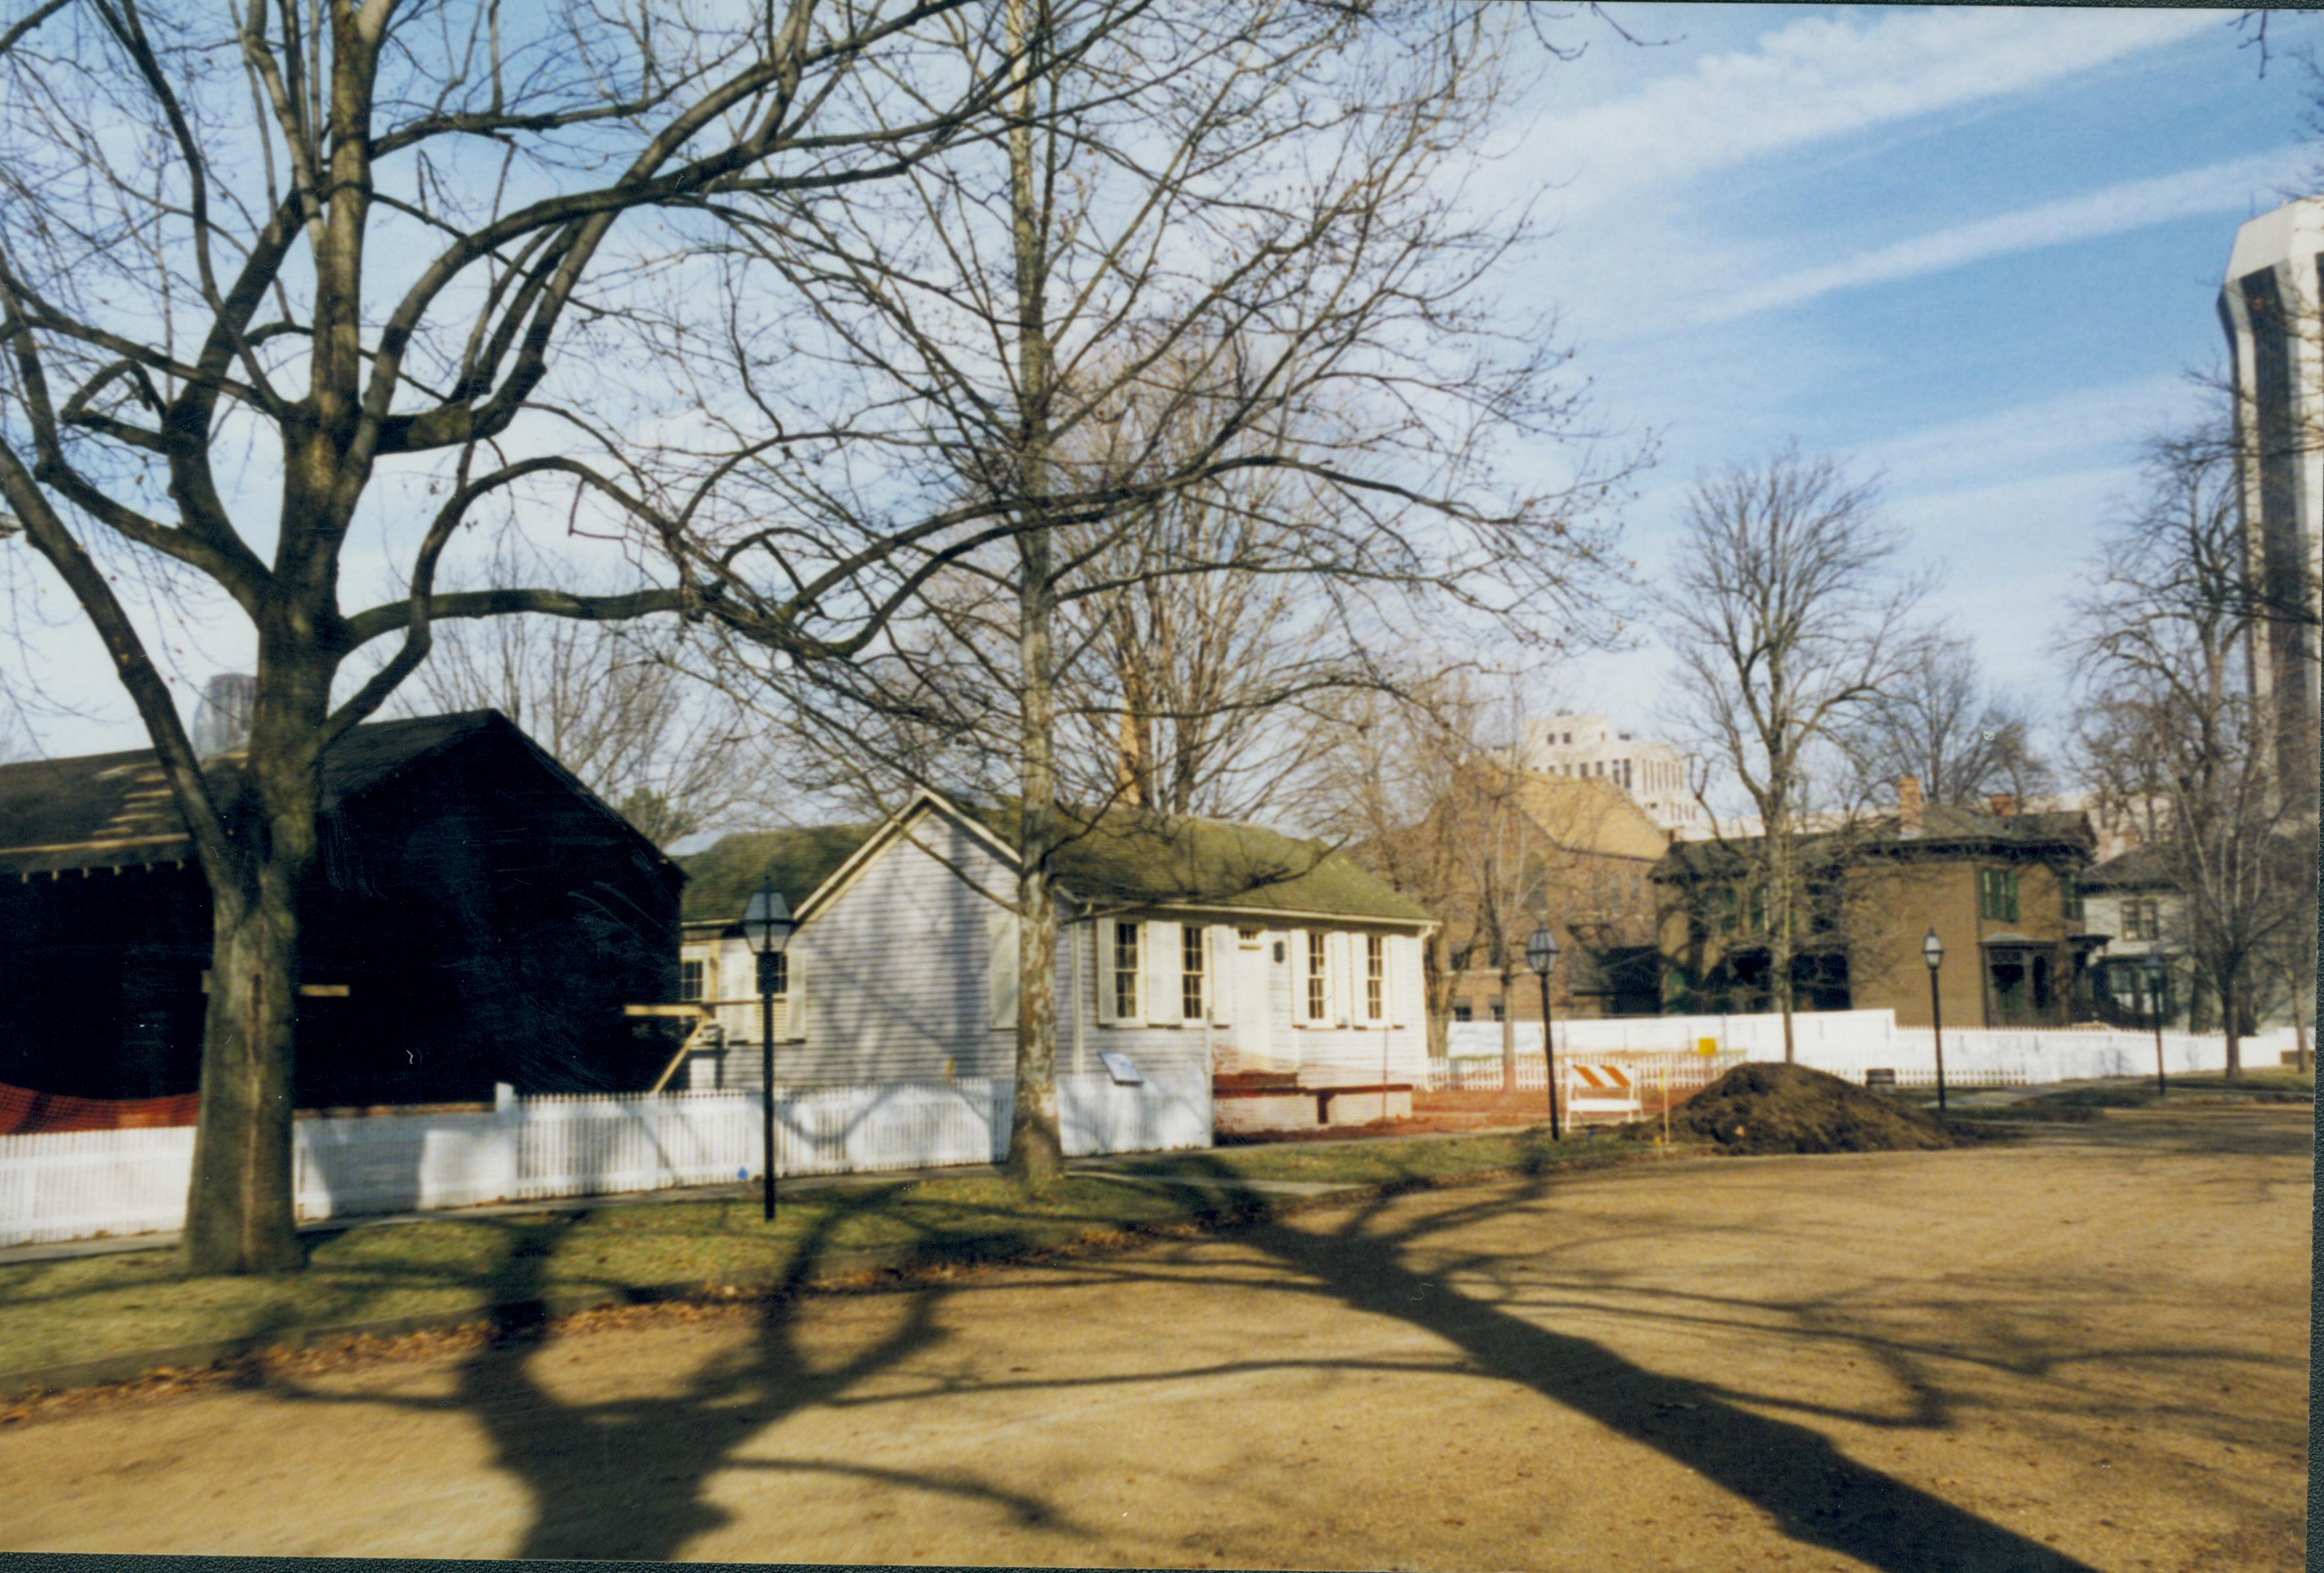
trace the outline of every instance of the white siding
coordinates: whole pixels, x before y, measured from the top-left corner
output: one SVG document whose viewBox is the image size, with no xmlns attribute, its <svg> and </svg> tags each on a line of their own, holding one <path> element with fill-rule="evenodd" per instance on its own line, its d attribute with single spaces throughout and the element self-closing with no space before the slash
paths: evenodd
<svg viewBox="0 0 2324 1573">
<path fill-rule="evenodd" d="M 1147 1022 L 1139 1024 L 1099 1023 L 1095 994 L 1086 995 L 1087 1004 L 1060 1001 L 1060 1036 L 1071 1041 L 1072 1010 L 1081 1016 L 1077 1025 L 1090 1071 L 1102 1072 L 1097 1055 L 1108 1051 L 1127 1054 L 1146 1074 L 1173 1079 L 1197 1078 L 1205 1086 L 1212 1072 L 1212 1040 L 1215 1036 L 1224 1042 L 1228 1031 L 1202 1021 L 1179 1022 L 1179 928 L 1176 920 L 1156 921 L 1157 914 L 1130 912 L 1068 925 L 1069 954 L 1077 951 L 1093 972 L 1106 960 L 1114 921 L 1138 921 L 1145 923 L 1145 977 Z M 1151 1020 L 1156 1013 L 1173 1018 L 1156 1025 Z"/>
<path fill-rule="evenodd" d="M 861 869 L 843 890 L 798 930 L 791 943 L 809 990 L 798 1041 L 780 1046 L 775 1078 L 784 1086 L 848 1085 L 1009 1074 L 1013 1069 L 1013 1032 L 993 1028 L 994 990 L 991 973 L 994 899 L 1012 896 L 1014 879 L 987 847 L 944 816 L 928 813 Z M 749 1038 L 756 1038 L 755 1018 L 747 1011 Z M 756 1067 L 744 1068 L 749 1085 L 755 1085 Z"/>
<path fill-rule="evenodd" d="M 1363 932 L 1388 932 L 1391 1026 L 1294 1026 L 1293 1013 L 1300 983 L 1306 930 L 1268 926 L 1260 938 L 1268 963 L 1268 1053 L 1258 1062 L 1236 1054 L 1234 1026 L 1214 1009 L 1212 1022 L 1145 1027 L 1100 1026 L 1093 1014 L 1085 1025 L 1093 1050 L 1122 1049 L 1140 1064 L 1168 1068 L 1208 1066 L 1217 1072 L 1249 1070 L 1296 1072 L 1303 1085 L 1374 1084 L 1380 1079 L 1384 1054 L 1392 1081 L 1423 1083 L 1427 1067 L 1425 1031 L 1421 1012 L 1396 1009 L 1393 1002 L 1422 998 L 1421 948 L 1416 935 L 1378 930 L 1341 931 L 1333 936 L 1333 1013 L 1335 1022 L 1346 1014 L 1340 1002 L 1349 987 L 1350 955 L 1361 965 Z M 1215 952 L 1214 990 L 1232 988 L 1230 948 Z M 1284 960 L 1274 959 L 1277 944 L 1284 946 Z"/>
<path fill-rule="evenodd" d="M 1148 1076 L 1206 1088 L 1213 1073 L 1243 1069 L 1296 1072 L 1305 1086 L 1378 1082 L 1385 1061 L 1390 1080 L 1420 1082 L 1427 1066 L 1419 939 L 1411 932 L 1351 925 L 1332 928 L 1331 1025 L 1294 1028 L 1293 1011 L 1306 930 L 1268 923 L 1261 936 L 1268 972 L 1268 1054 L 1259 1063 L 1236 1055 L 1233 921 L 1165 911 L 1108 913 L 1092 921 L 1064 911 L 1058 947 L 1059 1075 L 1104 1076 L 1100 1052 L 1124 1052 Z M 940 814 L 924 815 L 794 935 L 790 948 L 807 1004 L 802 1018 L 778 1021 L 776 1081 L 786 1087 L 1012 1075 L 1015 1031 L 997 1012 L 1009 991 L 994 979 L 994 940 L 1014 920 L 971 884 L 1012 899 L 1015 876 L 986 845 Z M 740 939 L 719 945 L 720 1020 L 731 1045 L 724 1064 L 689 1067 L 689 1085 L 755 1087 L 759 1082 L 758 1020 L 752 958 Z M 1144 922 L 1146 1022 L 1101 1022 L 1098 1008 L 1111 958 L 1111 923 L 1125 920 Z M 1179 1021 L 1180 923 L 1198 920 L 1230 935 L 1211 952 L 1214 1008 L 1205 1019 Z M 1362 935 L 1388 933 L 1391 1022 L 1387 1028 L 1352 1024 L 1361 1004 Z M 707 941 L 694 940 L 686 953 L 705 954 Z"/>
<path fill-rule="evenodd" d="M 1335 1020 L 1348 1021 L 1349 1026 L 1289 1028 L 1290 978 L 1284 978 L 1282 1031 L 1292 1040 L 1302 1085 L 1377 1085 L 1385 1065 L 1390 1081 L 1424 1085 L 1428 1064 L 1423 1013 L 1408 1009 L 1397 1012 L 1395 1002 L 1423 997 L 1421 944 L 1415 934 L 1388 932 L 1388 982 L 1391 1023 L 1384 1027 L 1351 1024 L 1361 1020 L 1363 934 L 1386 930 L 1351 929 L 1334 948 L 1342 980 L 1334 980 Z M 1296 969 L 1287 966 L 1279 970 L 1288 975 Z"/>
</svg>

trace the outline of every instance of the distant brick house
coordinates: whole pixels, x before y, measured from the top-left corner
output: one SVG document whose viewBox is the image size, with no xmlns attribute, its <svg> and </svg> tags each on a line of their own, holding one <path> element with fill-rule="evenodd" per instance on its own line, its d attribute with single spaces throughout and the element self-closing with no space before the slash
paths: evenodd
<svg viewBox="0 0 2324 1573">
<path fill-rule="evenodd" d="M 2192 991 L 2188 987 L 2184 958 L 2174 956 L 2163 936 L 2177 926 L 2182 899 L 2153 849 L 2135 847 L 2090 867 L 2080 879 L 2089 928 L 2109 938 L 2106 955 L 2092 963 L 2092 998 L 2096 1018 L 2117 1025 L 2149 1027 L 2159 1019 L 2166 1025 L 2183 1026 L 2189 1022 Z M 2149 952 L 2162 953 L 2168 962 L 2159 977 L 2150 979 L 2145 964 Z"/>
<path fill-rule="evenodd" d="M 1653 1015 L 1660 1006 L 1655 942 L 1656 897 L 1652 880 L 1672 838 L 1615 780 L 1527 772 L 1516 774 L 1507 805 L 1513 824 L 1462 824 L 1464 837 L 1504 837 L 1519 868 L 1508 942 L 1514 956 L 1533 927 L 1546 922 L 1556 935 L 1563 950 L 1551 982 L 1553 1009 L 1563 1015 Z M 1507 986 L 1478 923 L 1475 891 L 1458 888 L 1446 919 L 1450 1014 L 1454 1021 L 1540 1021 L 1539 980 L 1518 961 Z M 1474 856 L 1462 861 L 1472 869 L 1484 860 Z"/>
<path fill-rule="evenodd" d="M 1917 783 L 1905 777 L 1897 811 L 1800 838 L 1803 889 L 1793 921 L 1794 1005 L 1800 1010 L 1893 1009 L 1900 1024 L 1926 1026 L 1931 1019 L 1930 978 L 1921 953 L 1924 936 L 1933 929 L 1945 948 L 1938 982 L 1948 1026 L 2057 1026 L 2093 1017 L 2091 959 L 2107 940 L 2086 918 L 2079 886 L 2096 840 L 2082 812 L 2016 812 L 2009 799 L 1995 798 L 1985 808 L 1922 804 Z M 1767 935 L 1776 915 L 1749 877 L 1755 840 L 1684 842 L 1669 847 L 1654 877 L 1662 902 L 1658 923 L 1664 1008 L 1673 1013 L 1765 1011 L 1774 1000 Z"/>
</svg>

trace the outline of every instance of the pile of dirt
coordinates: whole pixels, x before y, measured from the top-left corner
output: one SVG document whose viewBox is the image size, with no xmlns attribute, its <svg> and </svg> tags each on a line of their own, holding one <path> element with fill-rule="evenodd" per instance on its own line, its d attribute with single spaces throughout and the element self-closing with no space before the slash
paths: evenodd
<svg viewBox="0 0 2324 1573">
<path fill-rule="evenodd" d="M 1933 1113 L 1904 1105 L 1826 1073 L 1794 1064 L 1742 1064 L 1671 1113 L 1672 1133 L 1714 1143 L 1720 1152 L 1736 1155 L 1939 1149 L 1966 1144 L 1976 1138 L 1943 1123 Z"/>
</svg>

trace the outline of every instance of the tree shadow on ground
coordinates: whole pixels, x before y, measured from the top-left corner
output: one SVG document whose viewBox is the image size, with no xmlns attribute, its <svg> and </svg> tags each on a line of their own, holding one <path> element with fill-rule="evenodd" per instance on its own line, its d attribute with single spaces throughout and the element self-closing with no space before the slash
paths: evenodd
<svg viewBox="0 0 2324 1573">
<path fill-rule="evenodd" d="M 744 1308 L 755 1326 L 750 1347 L 706 1363 L 680 1390 L 659 1395 L 579 1403 L 561 1399 L 540 1379 L 537 1357 L 549 1343 L 545 1293 L 558 1244 L 583 1215 L 542 1220 L 512 1233 L 510 1249 L 492 1277 L 502 1304 L 489 1337 L 457 1365 L 454 1393 L 441 1396 L 338 1393 L 272 1374 L 263 1383 L 287 1402 L 459 1412 L 474 1418 L 493 1445 L 495 1465 L 524 1485 L 532 1501 L 532 1518 L 513 1558 L 671 1560 L 694 1539 L 724 1527 L 732 1516 L 706 1496 L 713 1478 L 733 1467 L 846 1474 L 883 1487 L 916 1489 L 997 1507 L 1019 1526 L 1074 1531 L 1074 1526 L 1044 1500 L 967 1478 L 825 1461 L 761 1461 L 742 1457 L 740 1449 L 793 1413 L 825 1402 L 945 1341 L 938 1312 L 949 1291 L 942 1282 L 918 1282 L 899 1292 L 906 1310 L 893 1329 L 835 1364 L 818 1365 L 797 1337 L 796 1308 L 850 1219 L 878 1206 L 877 1195 L 833 1195 L 790 1252 L 778 1278 Z M 1000 1252 L 1023 1242 L 992 1241 Z"/>
<path fill-rule="evenodd" d="M 1486 1374 L 1518 1383 L 1683 1465 L 1771 1515 L 1779 1531 L 1797 1541 L 1852 1557 L 1889 1573 L 1952 1570 L 2084 1569 L 2088 1565 L 1850 1458 L 1812 1429 L 1757 1414 L 1703 1385 L 1642 1367 L 1592 1340 L 1550 1328 L 1445 1287 L 1441 1271 L 1417 1272 L 1403 1259 L 1408 1248 L 1456 1222 L 1466 1208 L 1386 1227 L 1383 1200 L 1354 1211 L 1339 1228 L 1321 1233 L 1268 1217 L 1249 1203 L 1239 1239 L 1299 1273 L 1351 1309 L 1409 1322 L 1459 1349 Z M 1543 1193 L 1546 1177 L 1536 1175 L 1514 1198 L 1505 1192 L 1482 1206 L 1499 1208 Z"/>
<path fill-rule="evenodd" d="M 1248 1272 L 1199 1271 L 1243 1288 L 1314 1298 L 1420 1328 L 1464 1358 L 1455 1366 L 1290 1353 L 1222 1363 L 1156 1365 L 1054 1381 L 972 1372 L 886 1383 L 948 1341 L 944 1314 L 959 1286 L 924 1280 L 901 1286 L 893 1323 L 835 1361 L 816 1359 L 800 1335 L 796 1304 L 850 1216 L 875 1200 L 836 1198 L 787 1260 L 780 1282 L 754 1307 L 752 1339 L 707 1362 L 678 1387 L 639 1397 L 581 1402 L 560 1397 L 538 1367 L 544 1329 L 518 1312 L 458 1365 L 452 1393 L 438 1396 L 330 1393 L 272 1380 L 285 1400 L 426 1410 L 470 1416 L 492 1443 L 496 1465 L 529 1492 L 533 1516 L 513 1556 L 669 1559 L 731 1521 L 708 1491 L 729 1470 L 853 1476 L 872 1488 L 939 1493 L 1100 1550 L 1102 1534 L 1048 1502 L 969 1473 L 908 1472 L 851 1458 L 750 1456 L 746 1450 L 789 1417 L 811 1409 L 872 1409 L 1015 1391 L 1222 1380 L 1268 1370 L 1458 1370 L 1464 1379 L 1513 1383 L 1665 1457 L 1766 1513 L 1786 1537 L 1888 1572 L 2084 1568 L 2077 1559 L 1850 1457 L 1807 1425 L 1760 1412 L 1773 1408 L 1820 1420 L 1942 1430 L 1953 1424 L 1943 1396 L 1923 1380 L 1916 1363 L 1938 1356 L 2013 1368 L 2006 1349 L 1987 1357 L 1890 1342 L 1810 1294 L 1791 1305 L 1692 1292 L 1681 1305 L 1642 1299 L 1634 1314 L 1738 1327 L 1769 1312 L 1789 1318 L 1782 1336 L 1842 1341 L 1870 1355 L 1911 1397 L 1903 1415 L 1868 1413 L 1660 1374 L 1555 1322 L 1592 1309 L 1582 1292 L 1603 1277 L 1579 1276 L 1543 1300 L 1518 1284 L 1557 1242 L 1526 1247 L 1526 1272 L 1509 1272 L 1507 1251 L 1463 1247 L 1460 1232 L 1549 1197 L 1562 1174 L 1538 1153 L 1526 1174 L 1484 1190 L 1443 1193 L 1443 1206 L 1397 1208 L 1380 1196 L 1316 1228 L 1278 1216 L 1223 1162 L 1189 1159 L 1176 1193 L 1183 1214 L 1224 1226 L 1257 1256 Z M 1034 1283 L 1005 1273 L 975 1281 L 982 1291 L 1185 1281 L 1184 1268 L 1148 1251 L 1080 1261 Z M 569 1218 L 516 1234 L 494 1276 L 507 1300 L 537 1299 Z M 1483 1274 L 1482 1293 L 1451 1286 Z"/>
</svg>

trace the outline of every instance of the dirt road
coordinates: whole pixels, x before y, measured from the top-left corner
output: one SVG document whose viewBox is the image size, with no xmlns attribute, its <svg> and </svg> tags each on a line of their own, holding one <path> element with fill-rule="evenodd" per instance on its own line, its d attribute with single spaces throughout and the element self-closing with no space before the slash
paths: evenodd
<svg viewBox="0 0 2324 1573">
<path fill-rule="evenodd" d="M 2118 1115 L 2006 1147 L 1933 1153 L 1711 1161 L 1414 1197 L 1055 1269 L 992 1272 L 916 1289 L 554 1338 L 36 1420 L 0 1432 L 0 1547 L 9 1550 L 1346 1568 L 2293 1568 L 2302 1546 L 2310 1144 L 2305 1108 Z"/>
</svg>

